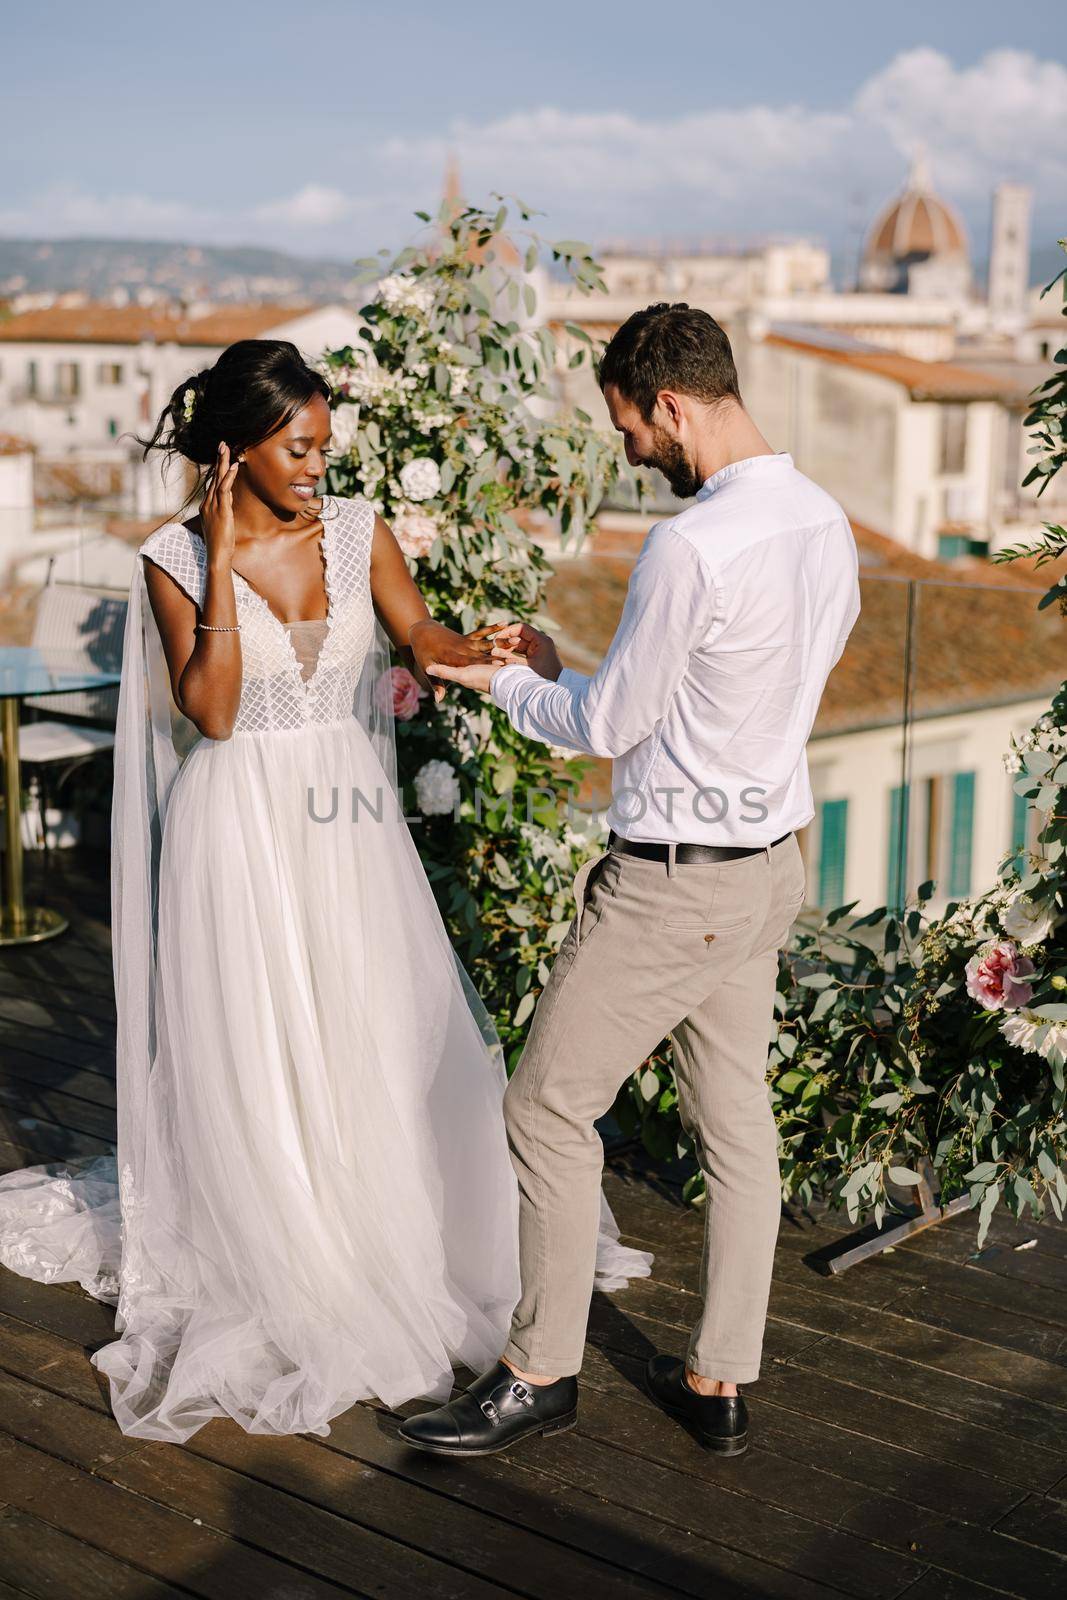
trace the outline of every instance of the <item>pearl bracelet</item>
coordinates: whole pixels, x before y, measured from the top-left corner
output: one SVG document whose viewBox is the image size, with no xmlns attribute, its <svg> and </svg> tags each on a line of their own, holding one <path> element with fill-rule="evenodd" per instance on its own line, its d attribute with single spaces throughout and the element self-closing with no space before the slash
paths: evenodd
<svg viewBox="0 0 1067 1600">
<path fill-rule="evenodd" d="M 198 630 L 213 631 L 241 631 L 241 625 L 230 625 L 226 626 L 218 625 L 212 625 L 200 622 L 195 625 Z"/>
</svg>

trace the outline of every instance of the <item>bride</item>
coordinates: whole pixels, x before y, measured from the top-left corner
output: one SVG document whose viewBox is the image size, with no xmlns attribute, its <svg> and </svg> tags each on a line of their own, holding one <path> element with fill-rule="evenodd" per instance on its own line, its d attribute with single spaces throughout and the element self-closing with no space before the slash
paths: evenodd
<svg viewBox="0 0 1067 1600">
<path fill-rule="evenodd" d="M 91 1358 L 110 1383 L 112 1410 L 124 1434 L 180 1443 L 212 1417 L 228 1415 L 252 1433 L 329 1432 L 328 1420 L 369 1396 L 395 1407 L 414 1396 L 448 1398 L 454 1364 L 480 1370 L 499 1354 L 518 1293 L 517 1195 L 500 1108 L 507 1075 L 495 1029 L 450 942 L 399 803 L 389 673 L 389 638 L 435 700 L 446 692 L 425 675 L 426 662 L 468 663 L 488 655 L 488 626 L 464 637 L 432 620 L 392 532 L 365 499 L 315 494 L 325 471 L 331 424 L 328 384 L 287 341 L 242 340 L 175 392 L 148 444 L 210 469 L 199 515 L 159 527 L 140 548 L 130 591 L 116 734 L 111 886 L 117 1025 L 117 1154 L 67 1166 L 33 1166 L 0 1178 L 0 1261 L 28 1277 L 72 1281 L 117 1306 L 116 1337 Z M 649 1271 L 650 1256 L 623 1247 L 603 1199 L 597 1285 L 610 1289 Z"/>
</svg>

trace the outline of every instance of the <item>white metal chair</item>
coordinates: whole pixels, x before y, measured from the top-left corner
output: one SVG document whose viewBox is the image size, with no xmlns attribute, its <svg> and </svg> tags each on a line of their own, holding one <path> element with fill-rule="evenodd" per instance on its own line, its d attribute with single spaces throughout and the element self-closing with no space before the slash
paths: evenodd
<svg viewBox="0 0 1067 1600">
<path fill-rule="evenodd" d="M 74 770 L 113 748 L 119 691 L 115 688 L 29 697 L 23 702 L 37 713 L 33 720 L 24 720 L 20 730 L 20 763 L 31 770 L 30 791 L 36 790 L 42 833 L 41 846 L 47 851 L 47 812 L 51 801 Z M 74 665 L 109 671 L 120 671 L 128 599 L 124 592 L 54 581 L 51 570 L 38 598 L 31 644 L 62 653 Z"/>
</svg>

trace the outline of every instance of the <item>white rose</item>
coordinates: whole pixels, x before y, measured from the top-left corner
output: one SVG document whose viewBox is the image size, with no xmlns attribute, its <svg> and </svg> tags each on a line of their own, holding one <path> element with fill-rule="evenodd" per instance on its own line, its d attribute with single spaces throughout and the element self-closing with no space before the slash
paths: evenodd
<svg viewBox="0 0 1067 1600">
<path fill-rule="evenodd" d="M 476 460 L 484 453 L 488 446 L 486 440 L 482 436 L 475 434 L 469 434 L 464 436 L 467 448 Z"/>
<path fill-rule="evenodd" d="M 392 528 L 398 543 L 405 554 L 417 559 L 427 554 L 437 538 L 438 528 L 433 518 L 410 507 L 402 507 L 393 519 Z"/>
<path fill-rule="evenodd" d="M 1047 1060 L 1062 1065 L 1067 1063 L 1067 1026 L 1045 1020 L 1029 1009 L 1024 1008 L 1010 1014 L 1000 1023 L 999 1030 L 1008 1041 L 1028 1053 L 1037 1053 Z M 1040 1044 L 1035 1041 L 1040 1028 L 1048 1028 Z"/>
<path fill-rule="evenodd" d="M 1018 893 L 1002 908 L 1000 919 L 1003 930 L 1010 937 L 1023 944 L 1037 944 L 1046 940 L 1054 927 L 1054 920 L 1048 908 L 1037 906 L 1026 894 Z"/>
<path fill-rule="evenodd" d="M 417 801 L 420 811 L 425 815 L 441 815 L 453 812 L 459 801 L 460 792 L 458 778 L 450 764 L 441 760 L 430 760 L 420 768 L 414 779 Z"/>
<path fill-rule="evenodd" d="M 422 457 L 407 462 L 400 471 L 400 485 L 403 493 L 407 499 L 417 502 L 432 498 L 439 492 L 441 485 L 441 475 L 437 464 L 432 458 Z"/>
<path fill-rule="evenodd" d="M 359 406 L 350 402 L 342 402 L 334 408 L 332 415 L 332 430 L 333 448 L 343 453 L 347 453 L 355 443 L 358 433 L 360 410 Z"/>
</svg>

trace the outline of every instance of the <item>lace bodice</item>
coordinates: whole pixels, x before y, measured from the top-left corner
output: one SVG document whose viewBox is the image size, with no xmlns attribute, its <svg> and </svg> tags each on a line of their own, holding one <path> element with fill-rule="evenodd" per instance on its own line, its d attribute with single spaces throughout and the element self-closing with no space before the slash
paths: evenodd
<svg viewBox="0 0 1067 1600">
<path fill-rule="evenodd" d="M 328 620 L 310 619 L 301 619 L 285 625 L 290 636 L 300 666 L 302 678 L 306 682 L 314 672 L 328 628 Z"/>
<path fill-rule="evenodd" d="M 239 573 L 233 573 L 242 656 L 243 677 L 241 698 L 233 731 L 253 733 L 344 721 L 352 716 L 355 691 L 373 636 L 374 616 L 370 585 L 370 557 L 374 525 L 374 509 L 364 497 L 323 496 L 323 546 L 328 607 L 325 636 L 313 671 L 305 681 L 290 632 L 271 610 L 264 598 Z M 202 538 L 180 522 L 171 522 L 156 530 L 138 550 L 165 569 L 199 607 L 205 593 L 207 551 Z"/>
</svg>

